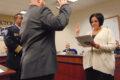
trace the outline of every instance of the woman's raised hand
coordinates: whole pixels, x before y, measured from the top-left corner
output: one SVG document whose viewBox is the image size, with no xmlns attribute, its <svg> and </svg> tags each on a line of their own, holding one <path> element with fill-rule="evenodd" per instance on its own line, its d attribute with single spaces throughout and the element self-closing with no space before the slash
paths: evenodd
<svg viewBox="0 0 120 80">
<path fill-rule="evenodd" d="M 78 22 L 76 25 L 76 35 L 78 36 L 80 32 L 80 24 Z"/>
</svg>

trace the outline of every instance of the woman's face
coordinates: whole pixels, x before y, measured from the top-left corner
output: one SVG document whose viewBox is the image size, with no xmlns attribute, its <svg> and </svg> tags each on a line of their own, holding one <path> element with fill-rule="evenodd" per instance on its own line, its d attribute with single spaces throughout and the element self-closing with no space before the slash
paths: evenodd
<svg viewBox="0 0 120 80">
<path fill-rule="evenodd" d="M 91 18 L 91 24 L 92 28 L 94 28 L 95 29 L 100 27 L 99 25 L 99 21 L 98 20 L 95 16 Z"/>
</svg>

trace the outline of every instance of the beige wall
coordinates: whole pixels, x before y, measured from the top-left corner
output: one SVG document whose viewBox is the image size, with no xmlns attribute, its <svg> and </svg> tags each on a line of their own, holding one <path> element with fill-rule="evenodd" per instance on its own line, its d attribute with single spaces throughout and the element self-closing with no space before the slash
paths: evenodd
<svg viewBox="0 0 120 80">
<path fill-rule="evenodd" d="M 80 25 L 80 35 L 83 35 L 90 30 L 91 26 L 90 28 L 89 20 L 89 16 L 93 13 L 96 12 L 100 12 L 104 14 L 105 18 L 113 16 L 118 15 L 120 16 L 120 0 L 110 0 L 104 3 L 98 4 L 97 4 L 93 6 L 86 9 L 75 11 L 77 12 L 72 13 L 71 18 L 70 16 L 70 21 L 67 27 L 62 31 L 57 31 L 56 34 L 57 32 L 56 37 L 56 45 L 57 51 L 61 51 L 65 48 L 65 44 L 68 43 L 72 44 L 71 45 L 71 48 L 74 48 L 78 50 L 78 52 L 80 52 L 84 49 L 83 48 L 78 46 L 75 38 L 75 27 L 76 23 L 78 23 L 79 21 Z M 13 23 L 13 16 L 5 15 L 0 14 L 0 21 L 3 20 L 1 21 L 6 21 L 10 22 L 12 21 Z M 5 22 L 4 23 L 5 25 L 0 25 L 0 27 L 5 27 L 10 25 L 6 25 Z"/>
<path fill-rule="evenodd" d="M 11 25 L 12 23 L 13 25 L 13 16 L 6 15 L 0 14 L 0 27 L 6 27 Z"/>
<path fill-rule="evenodd" d="M 77 52 L 81 52 L 83 49 L 83 48 L 78 46 L 76 41 L 75 38 L 75 27 L 76 23 L 80 22 L 78 23 L 80 23 L 80 28 L 81 26 L 80 31 L 80 35 L 83 35 L 88 32 L 91 28 L 90 24 L 89 23 L 89 17 L 92 13 L 99 12 L 103 13 L 103 14 L 105 18 L 113 16 L 118 15 L 120 16 L 120 0 L 109 0 L 109 1 L 104 3 L 98 4 L 95 5 L 86 9 L 80 11 L 80 10 L 77 11 L 73 13 L 72 14 L 70 18 L 70 20 L 69 24 L 65 29 L 65 30 L 61 32 L 57 32 L 56 37 L 56 46 L 58 51 L 62 51 L 64 49 L 65 45 L 67 42 L 71 43 L 71 48 L 75 48 L 79 51 Z"/>
</svg>

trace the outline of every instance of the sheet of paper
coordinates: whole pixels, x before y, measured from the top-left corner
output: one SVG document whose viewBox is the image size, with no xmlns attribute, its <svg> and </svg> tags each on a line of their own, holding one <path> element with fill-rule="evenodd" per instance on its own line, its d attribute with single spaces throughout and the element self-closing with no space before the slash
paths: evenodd
<svg viewBox="0 0 120 80">
<path fill-rule="evenodd" d="M 91 47 L 90 43 L 93 41 L 93 37 L 92 39 L 91 35 L 86 35 L 82 36 L 79 36 L 75 37 L 80 44 L 81 46 L 86 47 Z"/>
<path fill-rule="evenodd" d="M 1 69 L 0 68 L 0 73 L 3 73 L 5 71 Z"/>
</svg>

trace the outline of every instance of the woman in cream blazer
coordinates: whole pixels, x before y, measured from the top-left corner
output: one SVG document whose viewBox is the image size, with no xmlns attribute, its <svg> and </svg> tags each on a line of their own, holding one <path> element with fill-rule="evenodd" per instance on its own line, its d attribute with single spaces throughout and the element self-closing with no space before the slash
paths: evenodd
<svg viewBox="0 0 120 80">
<path fill-rule="evenodd" d="M 115 37 L 113 33 L 110 29 L 103 27 L 102 27 L 104 20 L 104 16 L 100 13 L 95 13 L 91 15 L 89 20 L 91 25 L 93 29 L 93 30 L 88 33 L 90 35 L 92 34 L 93 39 L 94 37 L 94 42 L 91 43 L 91 47 L 88 47 L 84 49 L 85 53 L 83 55 L 83 65 L 85 72 L 86 80 L 114 80 L 114 76 L 115 64 L 115 57 L 112 51 L 116 50 L 115 49 Z M 79 25 L 78 24 L 76 27 L 76 33 L 78 36 L 80 29 Z"/>
</svg>

